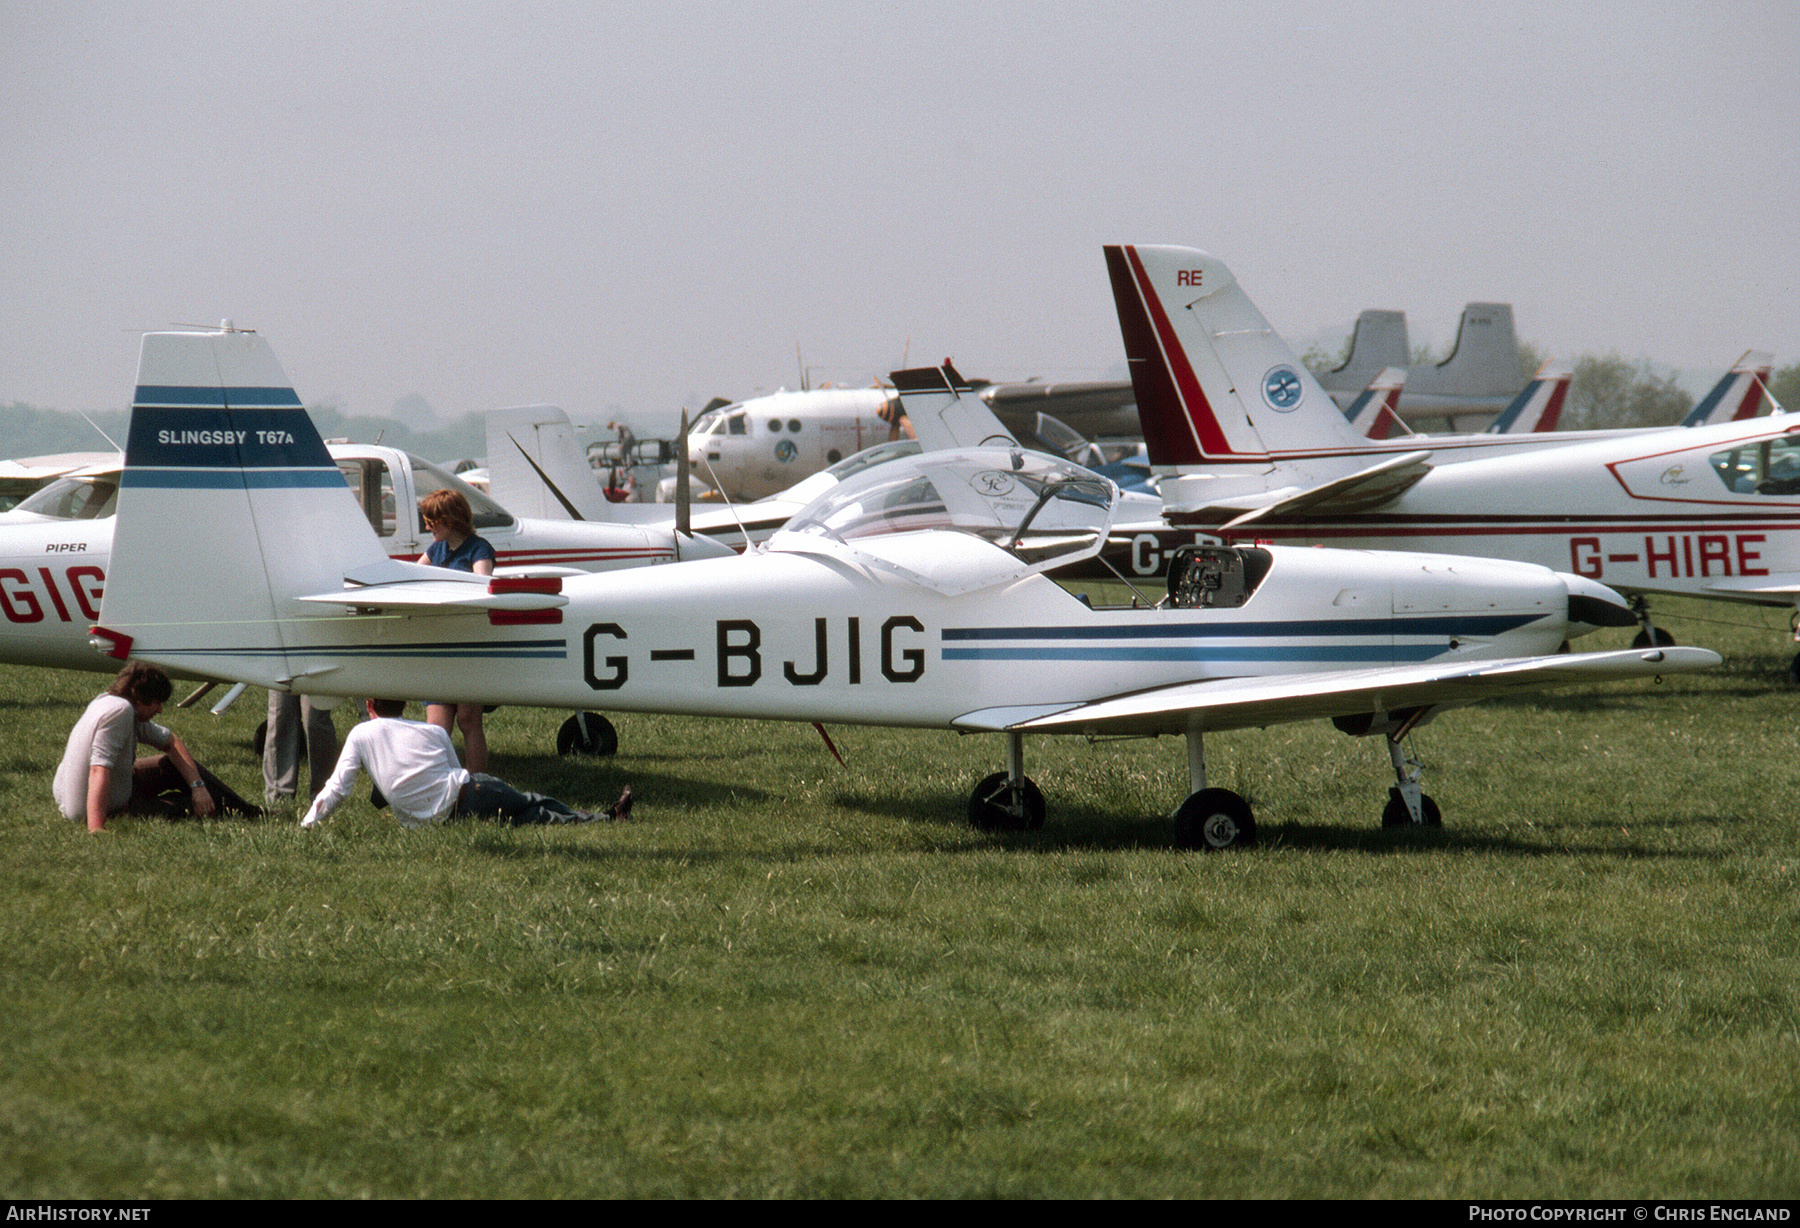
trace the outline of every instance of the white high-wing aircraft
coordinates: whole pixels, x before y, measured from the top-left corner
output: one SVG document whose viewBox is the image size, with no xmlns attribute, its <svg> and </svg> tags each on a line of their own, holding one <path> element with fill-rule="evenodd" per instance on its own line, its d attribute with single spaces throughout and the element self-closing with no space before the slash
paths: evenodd
<svg viewBox="0 0 1800 1228">
<path fill-rule="evenodd" d="M 733 499 L 752 500 L 779 492 L 803 478 L 870 446 L 902 437 L 897 426 L 898 400 L 890 391 L 879 388 L 837 388 L 773 393 L 705 411 L 694 423 L 688 436 L 688 456 L 693 473 Z"/>
<path fill-rule="evenodd" d="M 912 435 L 897 390 L 877 387 L 783 391 L 705 410 L 695 421 L 687 438 L 690 472 L 731 499 L 748 500 L 777 496 L 803 479 L 882 442 L 896 442 Z M 974 386 L 985 413 L 999 416 L 1010 431 L 1036 435 L 1025 443 L 1070 457 L 1087 440 L 1053 414 L 1063 411 L 1114 419 L 1122 413 L 1136 432 L 1130 386 L 1110 383 L 1057 384 L 991 383 Z"/>
<path fill-rule="evenodd" d="M 1160 484 L 1171 524 L 1211 529 L 1222 538 L 1464 553 L 1534 562 L 1578 574 L 1630 594 L 1676 594 L 1775 606 L 1800 599 L 1800 418 L 1782 415 L 1705 427 L 1502 436 L 1413 437 L 1386 441 L 1347 439 L 1348 424 L 1217 258 L 1189 247 L 1108 247 L 1122 329 L 1153 458 L 1179 469 Z M 1663 638 L 1644 616 L 1646 641 Z"/>
<path fill-rule="evenodd" d="M 1062 459 L 1012 448 L 962 449 L 878 465 L 837 485 L 764 546 L 745 555 L 607 576 L 482 578 L 400 563 L 385 555 L 262 338 L 246 333 L 158 333 L 145 336 L 121 493 L 116 562 L 93 638 L 117 657 L 319 695 L 415 695 L 580 708 L 601 700 L 611 709 L 1005 732 L 1009 766 L 980 783 L 969 800 L 970 819 L 987 826 L 1037 827 L 1043 820 L 1043 796 L 1023 773 L 1025 733 L 1185 734 L 1193 792 L 1176 814 L 1180 842 L 1212 848 L 1254 842 L 1255 818 L 1239 795 L 1206 785 L 1202 736 L 1211 731 L 1330 716 L 1349 732 L 1385 734 L 1397 777 L 1383 822 L 1437 822 L 1399 739 L 1443 708 L 1526 687 L 1707 669 L 1718 655 L 1695 648 L 1557 655 L 1567 638 L 1631 616 L 1610 589 L 1547 569 L 1486 561 L 1309 550 L 1219 549 L 1190 551 L 1158 607 L 1093 607 L 1055 583 L 1047 570 L 1101 549 L 1113 518 L 1116 488 Z M 207 559 L 207 591 L 161 564 L 163 525 L 191 525 L 190 556 Z"/>
</svg>

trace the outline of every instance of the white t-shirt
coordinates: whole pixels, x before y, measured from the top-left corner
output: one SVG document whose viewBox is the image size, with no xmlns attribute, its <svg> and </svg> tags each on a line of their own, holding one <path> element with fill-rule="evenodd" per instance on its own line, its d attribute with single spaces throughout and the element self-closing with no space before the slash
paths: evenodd
<svg viewBox="0 0 1800 1228">
<path fill-rule="evenodd" d="M 85 820 L 90 767 L 101 766 L 112 769 L 105 808 L 108 815 L 123 809 L 131 797 L 137 746 L 140 741 L 165 751 L 172 736 L 167 728 L 150 721 L 137 722 L 131 701 L 107 693 L 92 701 L 69 735 L 64 754 L 54 778 L 53 793 L 60 812 L 71 820 Z"/>
<path fill-rule="evenodd" d="M 462 786 L 471 776 L 461 767 L 449 734 L 439 726 L 397 718 L 378 717 L 356 725 L 347 735 L 334 772 L 301 821 L 303 826 L 313 826 L 334 810 L 351 791 L 360 769 L 367 771 L 404 826 L 415 827 L 442 820 L 453 807 Z"/>
</svg>

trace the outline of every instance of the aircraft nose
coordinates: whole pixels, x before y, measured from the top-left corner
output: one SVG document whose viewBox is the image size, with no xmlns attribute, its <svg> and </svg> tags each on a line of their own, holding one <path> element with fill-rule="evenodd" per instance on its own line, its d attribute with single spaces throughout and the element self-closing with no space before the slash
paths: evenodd
<svg viewBox="0 0 1800 1228">
<path fill-rule="evenodd" d="M 1568 592 L 1568 616 L 1572 635 L 1580 635 L 1605 627 L 1622 627 L 1638 625 L 1638 618 L 1624 598 L 1612 589 L 1593 580 L 1567 573 L 1557 573 Z"/>
</svg>

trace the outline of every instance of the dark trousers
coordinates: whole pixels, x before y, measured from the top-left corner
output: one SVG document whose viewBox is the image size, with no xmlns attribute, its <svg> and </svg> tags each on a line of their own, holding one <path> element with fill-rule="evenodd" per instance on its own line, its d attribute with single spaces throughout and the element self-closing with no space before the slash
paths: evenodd
<svg viewBox="0 0 1800 1228">
<path fill-rule="evenodd" d="M 193 816 L 192 792 L 168 754 L 137 760 L 133 769 L 133 793 L 125 808 L 125 813 L 174 819 Z M 262 809 L 249 803 L 204 767 L 200 767 L 200 777 L 214 801 L 219 813 L 254 817 L 262 814 Z"/>
</svg>

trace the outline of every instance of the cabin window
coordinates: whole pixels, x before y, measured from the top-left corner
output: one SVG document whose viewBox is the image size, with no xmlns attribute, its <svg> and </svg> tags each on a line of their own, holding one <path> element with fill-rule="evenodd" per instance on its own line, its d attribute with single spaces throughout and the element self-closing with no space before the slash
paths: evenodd
<svg viewBox="0 0 1800 1228">
<path fill-rule="evenodd" d="M 381 537 L 393 537 L 396 527 L 392 478 L 386 465 L 378 459 L 338 460 L 338 467 L 374 531 Z"/>
<path fill-rule="evenodd" d="M 410 457 L 417 499 L 421 499 L 439 489 L 452 489 L 463 495 L 470 505 L 474 525 L 478 533 L 492 530 L 509 529 L 517 523 L 512 515 L 486 495 L 435 466 L 416 457 Z M 414 515 L 419 521 L 419 529 L 422 539 L 431 535 L 424 527 L 422 517 L 415 508 Z"/>
<path fill-rule="evenodd" d="M 1800 437 L 1783 436 L 1778 438 L 1753 441 L 1712 454 L 1709 462 L 1722 483 L 1733 493 L 1781 497 L 1800 496 Z"/>
<path fill-rule="evenodd" d="M 60 520 L 89 520 L 109 517 L 115 514 L 118 478 L 116 474 L 102 477 L 61 477 L 18 503 L 16 510 Z"/>
</svg>

